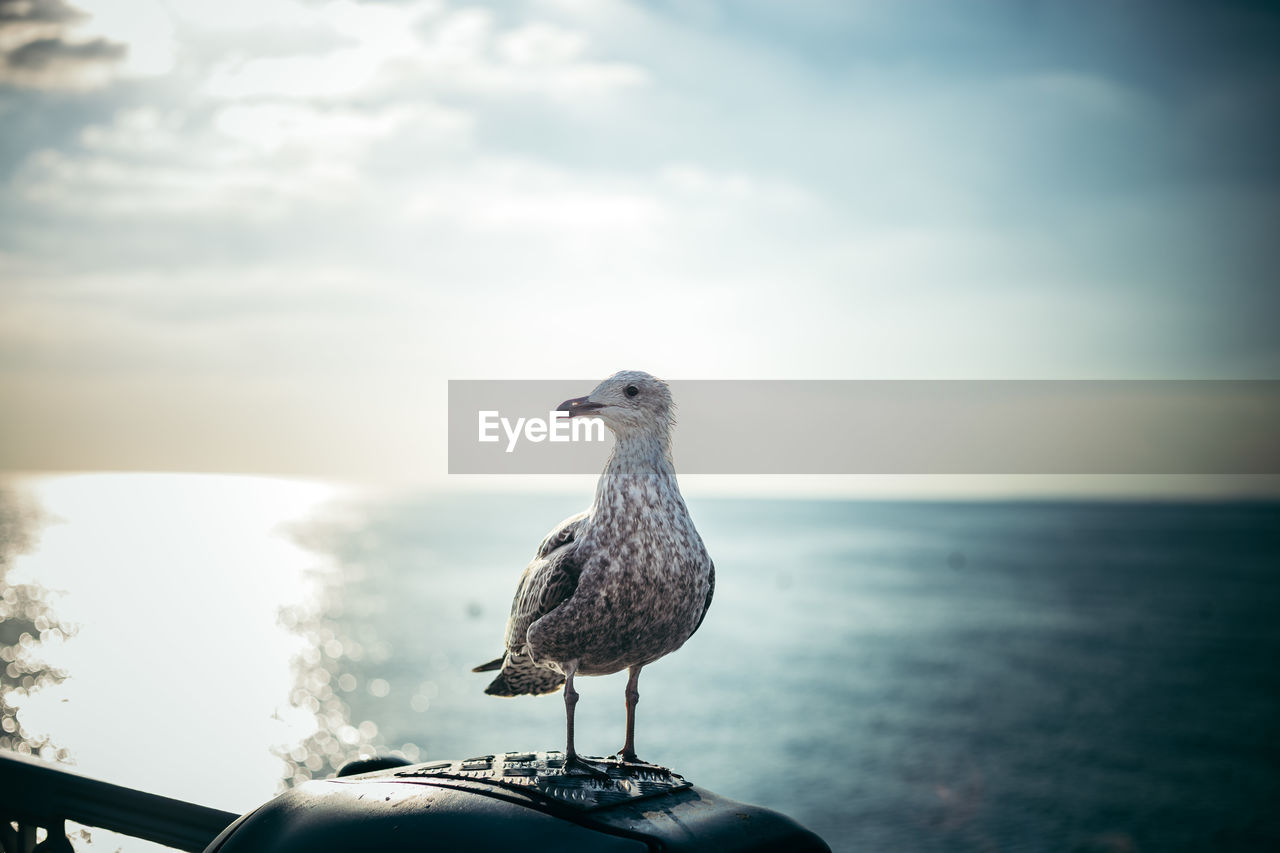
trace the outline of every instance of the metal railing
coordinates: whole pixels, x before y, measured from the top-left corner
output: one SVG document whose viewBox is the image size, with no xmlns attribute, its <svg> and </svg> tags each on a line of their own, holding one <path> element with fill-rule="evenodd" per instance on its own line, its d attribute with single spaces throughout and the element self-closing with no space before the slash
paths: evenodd
<svg viewBox="0 0 1280 853">
<path fill-rule="evenodd" d="M 99 781 L 29 757 L 11 753 L 0 753 L 0 849 L 7 853 L 32 853 L 36 848 L 36 828 L 46 829 L 47 837 L 38 847 L 42 851 L 72 851 L 65 835 L 66 820 L 142 839 L 185 851 L 201 851 L 239 815 Z"/>
</svg>

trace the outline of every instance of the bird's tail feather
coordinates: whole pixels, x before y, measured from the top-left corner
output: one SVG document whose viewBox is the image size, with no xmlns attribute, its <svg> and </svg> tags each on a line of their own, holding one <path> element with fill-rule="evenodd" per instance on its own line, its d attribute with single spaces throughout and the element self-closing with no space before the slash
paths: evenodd
<svg viewBox="0 0 1280 853">
<path fill-rule="evenodd" d="M 475 667 L 471 671 L 477 673 L 498 670 L 503 666 L 504 657 L 500 657 L 493 660 Z"/>
<path fill-rule="evenodd" d="M 485 690 L 486 694 L 499 696 L 536 695 L 552 692 L 560 687 L 565 681 L 563 674 L 534 664 L 526 655 L 515 660 L 507 659 L 500 661 L 501 671 Z M 486 670 L 476 670 L 485 672 L 491 666 L 485 663 Z"/>
</svg>

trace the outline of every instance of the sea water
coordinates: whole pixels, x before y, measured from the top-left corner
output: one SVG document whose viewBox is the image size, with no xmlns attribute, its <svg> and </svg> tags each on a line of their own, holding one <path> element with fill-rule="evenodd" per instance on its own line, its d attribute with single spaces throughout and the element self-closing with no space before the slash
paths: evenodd
<svg viewBox="0 0 1280 853">
<path fill-rule="evenodd" d="M 1268 850 L 1280 846 L 1280 508 L 1262 503 L 956 503 L 691 499 L 689 507 L 718 568 L 715 599 L 703 627 L 682 649 L 646 668 L 640 682 L 636 751 L 716 793 L 783 811 L 823 836 L 836 851 Z M 32 642 L 2 636 L 21 666 L 5 673 L 13 749 L 32 746 L 99 778 L 236 811 L 247 810 L 287 785 L 326 775 L 360 753 L 396 752 L 414 761 L 563 746 L 564 720 L 561 696 L 497 698 L 482 694 L 489 677 L 469 670 L 500 653 L 506 615 L 519 573 L 548 528 L 586 504 L 586 495 L 375 494 L 256 478 L 109 476 L 52 479 L 0 490 L 0 548 L 11 623 L 42 616 Z M 578 747 L 587 754 L 608 755 L 623 745 L 623 675 L 579 680 Z"/>
</svg>

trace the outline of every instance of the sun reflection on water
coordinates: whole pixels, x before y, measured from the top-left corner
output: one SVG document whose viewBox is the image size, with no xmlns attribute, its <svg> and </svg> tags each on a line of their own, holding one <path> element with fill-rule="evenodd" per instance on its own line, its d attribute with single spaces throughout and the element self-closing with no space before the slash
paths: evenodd
<svg viewBox="0 0 1280 853">
<path fill-rule="evenodd" d="M 375 721 L 361 714 L 392 693 L 392 683 L 382 675 L 392 663 L 392 649 L 378 625 L 386 604 L 366 567 L 359 563 L 330 560 L 312 574 L 318 592 L 307 604 L 281 609 L 280 623 L 303 639 L 303 648 L 294 659 L 295 679 L 289 698 L 292 707 L 311 715 L 314 721 L 313 732 L 297 743 L 274 750 L 287 766 L 280 784 L 282 788 L 333 775 L 348 761 L 389 753 L 416 762 L 422 754 L 416 743 L 389 744 Z M 330 517 L 320 524 L 295 525 L 291 532 L 298 543 L 316 553 L 334 557 L 341 549 L 336 542 L 351 535 L 350 523 Z M 425 711 L 429 702 L 421 688 L 414 696 L 415 707 Z"/>
<path fill-rule="evenodd" d="M 59 646 L 76 629 L 57 618 L 50 601 L 50 593 L 38 583 L 13 583 L 8 576 L 17 556 L 33 548 L 43 518 L 37 505 L 27 496 L 11 488 L 0 488 L 0 749 L 65 761 L 69 757 L 66 749 L 55 745 L 50 734 L 36 734 L 29 731 L 20 718 L 21 707 L 29 697 L 48 687 L 62 683 L 66 678 L 66 672 L 47 663 L 43 657 L 45 650 Z"/>
<path fill-rule="evenodd" d="M 29 746 L 54 742 L 79 772 L 116 783 L 237 812 L 251 809 L 274 794 L 281 775 L 281 757 L 316 735 L 317 718 L 292 702 L 293 661 L 317 654 L 308 636 L 291 629 L 281 613 L 316 612 L 318 555 L 299 547 L 288 535 L 287 525 L 303 519 L 342 492 L 324 484 L 251 477 L 201 475 L 101 474 L 34 478 L 20 483 L 43 522 L 38 535 L 5 532 L 3 612 L 25 618 L 31 627 L 14 638 L 10 660 L 1 660 L 7 696 L 21 696 L 21 729 L 14 714 L 10 724 Z M 58 614 L 43 610 L 49 599 L 38 590 L 55 590 Z M 0 628 L 6 638 L 20 622 L 10 617 Z M 76 637 L 64 643 L 70 625 L 77 626 Z M 8 664 L 18 677 L 10 690 Z"/>
</svg>

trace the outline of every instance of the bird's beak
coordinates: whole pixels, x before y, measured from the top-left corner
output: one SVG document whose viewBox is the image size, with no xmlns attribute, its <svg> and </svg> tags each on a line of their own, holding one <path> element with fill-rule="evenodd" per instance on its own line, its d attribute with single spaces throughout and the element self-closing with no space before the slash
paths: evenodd
<svg viewBox="0 0 1280 853">
<path fill-rule="evenodd" d="M 569 413 L 570 418 L 576 415 L 583 415 L 590 412 L 604 408 L 607 404 L 591 401 L 587 395 L 583 397 L 573 398 L 565 401 L 557 407 L 557 411 Z"/>
</svg>

